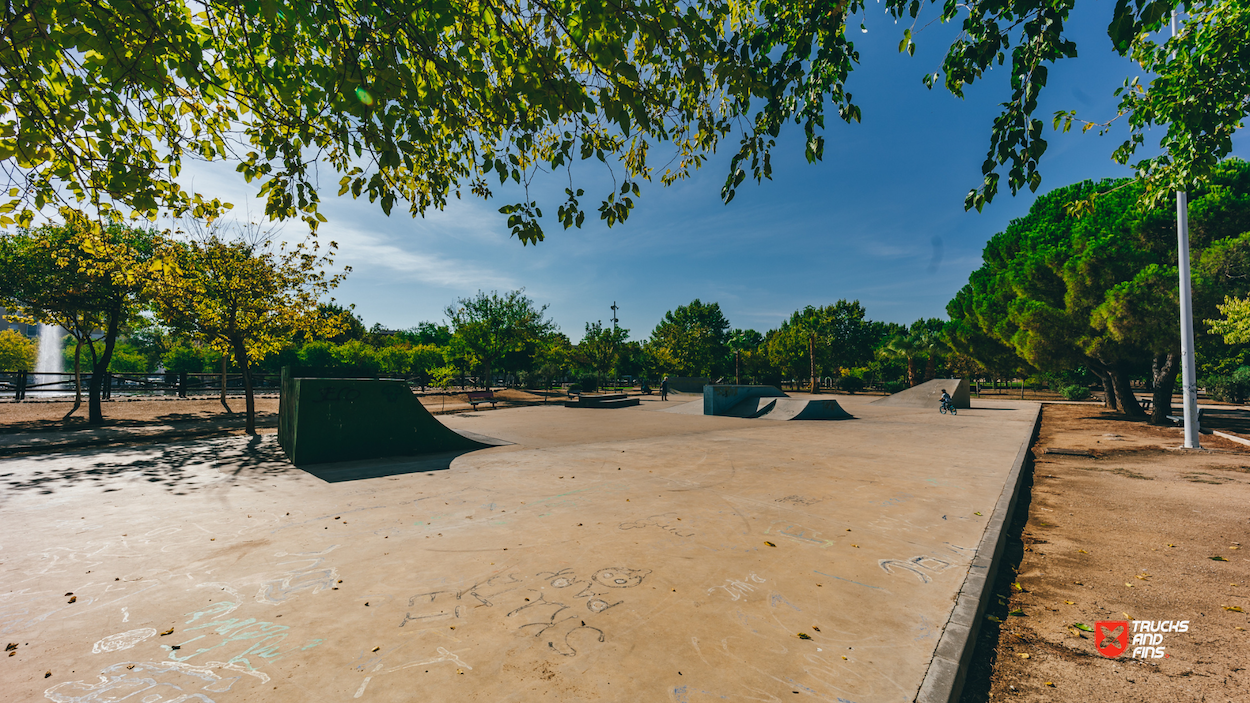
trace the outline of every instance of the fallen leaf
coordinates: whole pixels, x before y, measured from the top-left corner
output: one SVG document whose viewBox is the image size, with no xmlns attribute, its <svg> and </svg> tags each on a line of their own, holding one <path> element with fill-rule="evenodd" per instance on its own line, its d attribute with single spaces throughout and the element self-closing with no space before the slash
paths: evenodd
<svg viewBox="0 0 1250 703">
<path fill-rule="evenodd" d="M 1050 687 L 1055 687 L 1055 684 L 1052 682 L 1046 681 L 1048 682 L 1044 682 L 1044 685 Z"/>
<path fill-rule="evenodd" d="M 1012 582 L 1011 587 L 1020 592 L 1024 592 L 1024 590 L 1022 586 L 1017 582 Z"/>
<path fill-rule="evenodd" d="M 1022 659 L 1029 659 L 1031 655 L 1027 653 L 1018 653 L 1020 654 L 1016 655 Z"/>
<path fill-rule="evenodd" d="M 1175 545 L 1170 543 L 1166 545 L 1169 547 L 1175 547 Z"/>
<path fill-rule="evenodd" d="M 1075 636 L 1082 638 L 1085 638 L 1085 634 L 1073 627 L 1068 627 L 1068 631 Z"/>
<path fill-rule="evenodd" d="M 45 678 L 47 678 L 51 676 L 52 674 L 50 670 L 45 673 Z"/>
<path fill-rule="evenodd" d="M 844 660 L 845 660 L 849 659 L 845 656 L 842 656 L 843 661 Z"/>
<path fill-rule="evenodd" d="M 68 602 L 68 603 L 72 603 L 76 602 L 76 596 L 71 596 Z"/>
<path fill-rule="evenodd" d="M 1228 561 L 1227 559 L 1221 556 L 1213 556 L 1209 557 L 1210 560 L 1226 562 Z"/>
<path fill-rule="evenodd" d="M 1079 552 L 1078 553 L 1088 554 L 1087 550 L 1081 549 L 1077 551 Z"/>
<path fill-rule="evenodd" d="M 775 549 L 776 545 L 774 543 L 767 541 L 763 542 L 768 546 L 770 547 L 774 547 Z"/>
<path fill-rule="evenodd" d="M 854 548 L 859 548 L 857 544 L 852 544 L 851 546 Z"/>
<path fill-rule="evenodd" d="M 975 515 L 980 516 L 983 514 L 979 511 L 974 513 Z"/>
<path fill-rule="evenodd" d="M 18 645 L 17 643 L 8 643 L 5 649 L 5 651 L 9 651 L 17 649 Z"/>
<path fill-rule="evenodd" d="M 1002 621 L 1001 619 L 993 615 L 987 615 L 986 619 L 991 621 L 1001 623 Z"/>
<path fill-rule="evenodd" d="M 1148 575 L 1144 575 L 1140 574 L 1135 576 L 1137 577 L 1135 578 L 1142 580 L 1146 580 L 1148 577 Z"/>
<path fill-rule="evenodd" d="M 373 652 L 377 652 L 380 650 L 380 646 L 378 647 L 376 647 L 371 650 Z"/>
<path fill-rule="evenodd" d="M 812 629 L 815 631 L 819 632 L 821 631 L 819 627 L 814 625 L 813 624 Z"/>
<path fill-rule="evenodd" d="M 1077 581 L 1073 582 L 1074 585 L 1083 585 L 1083 582 Z"/>
<path fill-rule="evenodd" d="M 133 670 L 133 669 L 135 665 L 134 664 L 130 664 L 125 667 L 129 670 Z"/>
<path fill-rule="evenodd" d="M 1238 606 L 1224 606 L 1224 610 L 1235 612 L 1243 612 L 1242 608 Z"/>
<path fill-rule="evenodd" d="M 798 633 L 798 638 L 804 640 L 808 640 L 812 639 L 810 636 L 805 633 Z"/>
<path fill-rule="evenodd" d="M 68 592 L 65 594 L 65 597 L 73 596 L 74 595 L 73 592 Z"/>
<path fill-rule="evenodd" d="M 1068 600 L 1063 601 L 1067 604 L 1072 605 L 1076 604 L 1075 603 L 1075 602 Z"/>
<path fill-rule="evenodd" d="M 1024 617 L 1028 615 L 1021 609 L 1015 609 L 1007 613 L 1011 616 Z"/>
<path fill-rule="evenodd" d="M 174 631 L 174 627 L 172 627 L 165 631 L 160 633 L 161 636 L 165 636 L 173 633 Z"/>
<path fill-rule="evenodd" d="M 1087 625 L 1083 623 L 1078 622 L 1073 625 L 1075 627 L 1086 632 L 1093 632 L 1093 628 L 1092 628 Z"/>
</svg>

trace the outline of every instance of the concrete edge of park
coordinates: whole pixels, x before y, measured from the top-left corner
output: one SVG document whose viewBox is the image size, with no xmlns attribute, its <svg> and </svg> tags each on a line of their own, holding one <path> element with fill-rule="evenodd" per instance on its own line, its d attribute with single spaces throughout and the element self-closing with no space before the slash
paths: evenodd
<svg viewBox="0 0 1250 703">
<path fill-rule="evenodd" d="M 978 547 L 949 619 L 944 628 L 929 667 L 915 699 L 916 703 L 957 703 L 961 696 L 967 673 L 972 661 L 978 635 L 1006 547 L 1009 526 L 1012 522 L 1017 505 L 1031 446 L 1039 433 L 1043 405 L 1039 402 L 1031 431 L 1018 452 L 1007 478 L 1006 483 Z"/>
</svg>

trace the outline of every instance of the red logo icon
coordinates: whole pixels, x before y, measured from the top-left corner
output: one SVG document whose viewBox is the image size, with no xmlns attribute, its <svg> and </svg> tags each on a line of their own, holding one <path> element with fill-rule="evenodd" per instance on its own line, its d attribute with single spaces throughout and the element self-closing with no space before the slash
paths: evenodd
<svg viewBox="0 0 1250 703">
<path fill-rule="evenodd" d="M 1095 625 L 1095 646 L 1102 655 L 1111 658 L 1117 657 L 1127 649 L 1129 624 L 1127 621 L 1097 621 Z"/>
</svg>

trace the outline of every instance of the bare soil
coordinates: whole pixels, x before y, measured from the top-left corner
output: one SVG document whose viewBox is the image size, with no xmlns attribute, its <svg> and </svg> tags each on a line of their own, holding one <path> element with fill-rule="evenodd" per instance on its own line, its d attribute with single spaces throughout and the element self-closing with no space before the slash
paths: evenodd
<svg viewBox="0 0 1250 703">
<path fill-rule="evenodd" d="M 1217 436 L 1202 435 L 1203 450 L 1182 450 L 1180 429 L 1153 427 L 1089 405 L 1047 405 L 1033 451 L 1032 488 L 1025 496 L 989 610 L 963 696 L 965 703 L 990 700 L 1250 701 L 1250 517 L 1250 448 Z M 1128 651 L 1112 659 L 1096 650 L 1097 621 L 1189 621 L 1188 632 L 1163 634 L 1164 657 L 1133 657 L 1131 625 Z"/>
</svg>

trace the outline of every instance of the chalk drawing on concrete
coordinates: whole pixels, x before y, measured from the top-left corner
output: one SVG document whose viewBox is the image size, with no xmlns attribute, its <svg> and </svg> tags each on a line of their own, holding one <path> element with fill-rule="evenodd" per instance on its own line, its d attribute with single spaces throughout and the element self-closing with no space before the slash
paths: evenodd
<svg viewBox="0 0 1250 703">
<path fill-rule="evenodd" d="M 927 555 L 921 555 L 904 560 L 879 560 L 879 566 L 888 573 L 893 574 L 895 569 L 907 571 L 915 575 L 925 584 L 930 583 L 932 579 L 930 575 L 943 571 L 950 567 L 952 563 Z"/>
<path fill-rule="evenodd" d="M 628 588 L 640 585 L 645 577 L 651 573 L 650 569 L 639 570 L 616 567 L 611 567 L 596 571 L 591 578 L 595 583 L 612 588 Z"/>
<path fill-rule="evenodd" d="M 652 516 L 638 520 L 619 523 L 618 529 L 622 530 L 639 529 L 650 527 L 656 527 L 678 537 L 688 537 L 693 536 L 697 533 L 687 525 L 679 525 L 680 520 L 675 513 L 671 512 Z"/>
<path fill-rule="evenodd" d="M 157 631 L 153 628 L 140 628 L 104 637 L 95 643 L 92 649 L 93 654 L 106 653 L 120 651 L 132 648 L 138 644 L 156 635 Z"/>
<path fill-rule="evenodd" d="M 260 587 L 256 596 L 257 601 L 272 605 L 283 604 L 303 591 L 309 591 L 313 594 L 331 588 L 338 578 L 338 573 L 336 567 L 324 567 L 325 556 L 340 546 L 336 544 L 320 552 L 294 553 L 279 552 L 275 556 L 281 557 L 285 556 L 308 557 L 304 559 L 299 559 L 280 563 L 279 566 L 302 565 L 291 569 L 281 575 L 266 581 Z"/>
<path fill-rule="evenodd" d="M 814 545 L 823 548 L 833 545 L 834 541 L 820 538 L 820 532 L 807 529 L 800 525 L 784 522 L 773 522 L 763 534 L 775 533 L 802 542 Z M 780 525 L 782 527 L 773 530 Z"/>
<path fill-rule="evenodd" d="M 718 588 L 722 589 L 735 601 L 746 598 L 747 594 L 752 593 L 758 588 L 757 584 L 765 583 L 767 580 L 759 576 L 754 573 L 750 573 L 742 579 L 725 579 L 725 583 L 708 588 L 707 591 L 710 595 Z"/>
<path fill-rule="evenodd" d="M 179 662 L 120 662 L 101 670 L 98 682 L 74 681 L 59 683 L 44 691 L 44 697 L 56 703 L 119 703 L 123 701 L 150 703 L 165 701 L 169 703 L 214 703 L 214 699 L 197 691 L 228 692 L 243 676 L 223 677 L 218 671 L 237 671 L 255 676 L 262 683 L 268 683 L 269 677 L 257 672 L 246 672 L 220 662 L 208 662 L 203 665 L 192 665 Z"/>
</svg>

